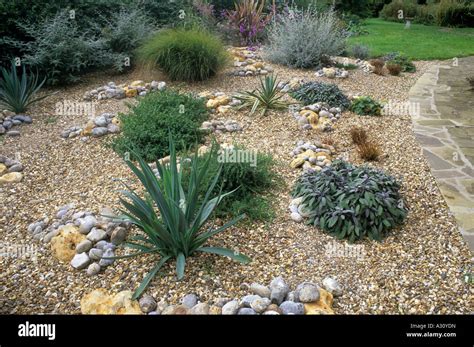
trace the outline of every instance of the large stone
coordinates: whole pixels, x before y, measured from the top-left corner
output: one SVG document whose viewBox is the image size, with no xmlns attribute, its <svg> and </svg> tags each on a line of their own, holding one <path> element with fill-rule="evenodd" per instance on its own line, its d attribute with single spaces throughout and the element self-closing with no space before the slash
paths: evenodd
<svg viewBox="0 0 474 347">
<path fill-rule="evenodd" d="M 85 253 L 80 253 L 75 255 L 71 261 L 70 263 L 73 268 L 80 270 L 86 268 L 89 264 L 90 263 L 90 259 L 86 253 L 84 252 Z"/>
<path fill-rule="evenodd" d="M 286 296 L 287 294 L 290 290 L 289 286 L 288 286 L 281 276 L 273 279 L 270 284 L 271 295 L 271 299 L 272 303 L 281 304 Z"/>
<path fill-rule="evenodd" d="M 110 240 L 112 244 L 117 245 L 121 244 L 126 239 L 127 235 L 127 230 L 123 227 L 119 227 L 115 228 L 111 235 L 111 236 Z"/>
<path fill-rule="evenodd" d="M 198 300 L 197 296 L 194 294 L 188 294 L 184 296 L 181 301 L 182 305 L 187 306 L 185 307 L 191 308 L 195 306 L 197 304 Z"/>
<path fill-rule="evenodd" d="M 154 299 L 151 295 L 143 295 L 143 297 L 139 300 L 139 304 L 141 309 L 144 313 L 148 313 L 156 309 L 157 305 L 156 301 Z"/>
<path fill-rule="evenodd" d="M 109 248 L 105 250 L 103 254 L 103 258 L 101 260 L 100 258 L 99 264 L 101 267 L 105 267 L 111 265 L 114 261 L 114 259 L 104 259 L 106 258 L 110 258 L 115 256 L 115 255 L 112 249 Z"/>
<path fill-rule="evenodd" d="M 208 315 L 210 310 L 210 308 L 208 304 L 206 303 L 198 303 L 190 309 L 190 314 L 195 315 Z"/>
<path fill-rule="evenodd" d="M 305 303 L 304 308 L 305 314 L 309 315 L 324 314 L 334 314 L 332 307 L 333 302 L 333 298 L 332 294 L 325 290 L 321 288 L 319 289 L 320 297 L 318 301 L 310 303 Z"/>
<path fill-rule="evenodd" d="M 8 169 L 6 165 L 2 163 L 0 163 L 0 175 L 1 175 L 7 172 Z"/>
<path fill-rule="evenodd" d="M 290 301 L 286 301 L 282 303 L 279 307 L 283 315 L 303 315 L 305 312 L 305 308 L 303 304 Z"/>
<path fill-rule="evenodd" d="M 261 296 L 260 298 L 256 299 L 251 302 L 250 306 L 255 312 L 260 313 L 264 312 L 271 303 L 270 299 L 266 297 L 262 298 Z"/>
<path fill-rule="evenodd" d="M 76 247 L 76 253 L 80 253 L 87 252 L 91 249 L 93 244 L 92 243 L 90 240 L 84 239 L 86 240 L 81 241 Z"/>
<path fill-rule="evenodd" d="M 89 265 L 86 272 L 88 276 L 93 276 L 99 273 L 101 269 L 100 265 L 98 263 L 94 262 Z"/>
<path fill-rule="evenodd" d="M 100 229 L 94 227 L 87 235 L 87 239 L 91 241 L 93 243 L 103 240 L 107 238 L 107 234 L 104 230 Z"/>
<path fill-rule="evenodd" d="M 317 285 L 312 283 L 306 282 L 303 283 L 299 285 L 298 285 L 296 289 L 295 296 L 296 297 L 298 301 L 305 303 L 314 302 L 318 300 L 319 300 L 319 289 Z"/>
<path fill-rule="evenodd" d="M 23 177 L 23 174 L 19 172 L 9 172 L 11 173 L 4 174 L 4 175 L 0 177 L 0 185 L 6 184 L 17 183 L 21 181 Z"/>
<path fill-rule="evenodd" d="M 252 283 L 250 287 L 250 290 L 253 294 L 258 295 L 261 297 L 270 298 L 271 293 L 270 289 L 266 286 L 256 283 Z"/>
<path fill-rule="evenodd" d="M 238 311 L 240 306 L 238 301 L 236 300 L 232 300 L 224 305 L 222 308 L 222 315 L 233 315 L 237 314 Z"/>
<path fill-rule="evenodd" d="M 166 308 L 165 308 L 161 314 L 164 315 L 188 315 L 189 313 L 189 308 L 183 305 L 171 305 Z"/>
<path fill-rule="evenodd" d="M 84 314 L 142 314 L 139 304 L 136 300 L 132 300 L 132 291 L 123 291 L 113 295 L 109 295 L 105 289 L 97 289 L 85 295 L 81 300 L 81 313 Z"/>
<path fill-rule="evenodd" d="M 108 128 L 106 127 L 95 127 L 94 129 L 93 127 L 91 134 L 95 137 L 100 137 L 106 135 L 108 132 Z"/>
<path fill-rule="evenodd" d="M 336 297 L 342 295 L 343 290 L 340 284 L 334 279 L 330 277 L 326 277 L 323 281 L 322 283 L 325 290 L 326 290 L 334 296 Z"/>
<path fill-rule="evenodd" d="M 77 245 L 85 239 L 85 236 L 80 233 L 79 232 L 77 227 L 72 225 L 67 225 L 59 228 L 59 234 L 51 239 L 51 248 L 53 256 L 59 260 L 63 262 L 70 262 L 76 253 L 76 249 Z"/>
<path fill-rule="evenodd" d="M 85 217 L 84 217 L 79 227 L 79 232 L 83 234 L 88 234 L 95 225 L 96 225 L 97 221 L 95 217 L 93 216 L 87 216 Z"/>
</svg>

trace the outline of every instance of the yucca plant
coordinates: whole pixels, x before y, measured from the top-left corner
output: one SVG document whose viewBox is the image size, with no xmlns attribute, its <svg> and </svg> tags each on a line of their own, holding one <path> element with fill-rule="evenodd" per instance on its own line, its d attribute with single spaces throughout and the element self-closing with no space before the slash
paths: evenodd
<svg viewBox="0 0 474 347">
<path fill-rule="evenodd" d="M 25 66 L 23 64 L 21 77 L 19 77 L 14 62 L 12 62 L 10 71 L 2 67 L 2 77 L 0 80 L 0 105 L 5 108 L 16 113 L 20 113 L 25 112 L 30 105 L 46 97 L 47 95 L 40 97 L 35 97 L 36 94 L 44 84 L 45 80 L 44 78 L 40 83 L 37 75 L 30 72 L 29 76 L 26 72 Z"/>
<path fill-rule="evenodd" d="M 269 109 L 273 109 L 277 110 L 286 108 L 288 105 L 288 103 L 280 100 L 284 95 L 279 91 L 278 87 L 277 78 L 273 76 L 266 76 L 264 80 L 260 79 L 260 89 L 255 90 L 250 92 L 245 92 L 235 97 L 243 102 L 238 108 L 239 109 L 247 107 L 251 107 L 251 116 L 258 108 L 262 109 L 261 114 L 263 117 Z"/>
<path fill-rule="evenodd" d="M 156 161 L 160 179 L 157 178 L 150 167 L 142 158 L 138 156 L 139 167 L 128 161 L 126 163 L 141 182 L 146 192 L 145 198 L 141 198 L 136 192 L 129 187 L 123 193 L 128 199 L 119 199 L 123 205 L 121 220 L 128 220 L 139 228 L 146 235 L 136 235 L 128 240 L 124 245 L 139 251 L 132 254 L 115 258 L 128 258 L 150 253 L 156 253 L 160 255 L 160 259 L 146 276 L 133 295 L 134 299 L 140 296 L 163 265 L 171 259 L 176 259 L 176 270 L 178 279 L 182 279 L 184 274 L 186 258 L 197 252 L 211 253 L 226 256 L 243 263 L 249 263 L 251 259 L 244 255 L 225 248 L 204 246 L 208 239 L 230 227 L 246 216 L 244 214 L 215 229 L 203 230 L 204 225 L 223 198 L 234 191 L 223 194 L 221 189 L 217 197 L 210 198 L 218 179 L 222 168 L 221 167 L 207 188 L 204 198 L 200 196 L 203 179 L 209 166 L 213 153 L 200 157 L 195 153 L 190 159 L 190 177 L 185 190 L 182 183 L 182 175 L 178 168 L 175 145 L 170 133 L 169 137 L 170 157 L 170 163 L 165 166 Z"/>
</svg>

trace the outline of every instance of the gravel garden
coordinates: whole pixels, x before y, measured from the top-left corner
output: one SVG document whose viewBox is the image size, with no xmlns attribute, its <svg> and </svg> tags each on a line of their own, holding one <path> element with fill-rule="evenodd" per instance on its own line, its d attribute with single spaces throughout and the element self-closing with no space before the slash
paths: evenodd
<svg viewBox="0 0 474 347">
<path fill-rule="evenodd" d="M 473 257 L 443 196 L 414 131 L 412 119 L 418 105 L 409 103 L 409 91 L 434 65 L 451 64 L 451 60 L 413 60 L 399 51 L 372 55 L 368 46 L 346 42 L 352 35 L 362 35 L 360 26 L 341 15 L 341 9 L 296 8 L 279 1 L 239 0 L 235 5 L 203 1 L 147 2 L 141 7 L 111 3 L 103 8 L 96 26 L 84 31 L 95 12 L 90 8 L 45 6 L 48 16 L 19 25 L 28 36 L 12 36 L 0 43 L 9 49 L 9 57 L 3 57 L 0 84 L 0 237 L 2 248 L 0 260 L 0 313 L 7 314 L 356 314 L 471 314 L 473 289 L 468 279 Z"/>
</svg>

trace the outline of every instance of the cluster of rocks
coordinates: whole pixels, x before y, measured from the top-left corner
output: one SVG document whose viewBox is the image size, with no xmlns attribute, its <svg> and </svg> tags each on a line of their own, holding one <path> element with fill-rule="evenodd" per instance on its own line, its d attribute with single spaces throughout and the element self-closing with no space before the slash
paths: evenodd
<svg viewBox="0 0 474 347">
<path fill-rule="evenodd" d="M 317 71 L 316 71 L 315 75 L 318 77 L 324 77 L 332 79 L 336 78 L 340 78 L 344 79 L 348 77 L 349 77 L 349 73 L 347 70 L 339 68 L 329 67 L 331 68 L 323 68 Z"/>
<path fill-rule="evenodd" d="M 323 131 L 332 131 L 332 123 L 337 121 L 341 116 L 342 109 L 338 107 L 330 107 L 326 104 L 322 103 L 316 103 L 314 104 L 305 106 L 299 109 L 293 109 L 292 114 L 297 121 L 303 129 L 308 130 L 315 129 Z"/>
<path fill-rule="evenodd" d="M 282 81 L 278 83 L 277 88 L 280 89 L 281 92 L 286 93 L 299 88 L 299 87 L 305 83 L 304 79 L 296 78 L 292 78 L 291 80 L 286 82 Z"/>
<path fill-rule="evenodd" d="M 302 167 L 304 171 L 305 170 L 309 170 L 320 171 L 323 167 L 332 165 L 332 157 L 335 152 L 335 148 L 333 146 L 321 143 L 317 141 L 313 143 L 310 142 L 298 141 L 295 149 L 290 153 L 293 158 L 290 164 L 290 168 L 298 168 Z"/>
<path fill-rule="evenodd" d="M 32 124 L 32 119 L 30 116 L 21 114 L 15 114 L 14 112 L 7 110 L 3 110 L 0 114 L 0 135 L 4 134 L 8 136 L 19 136 L 20 132 L 17 130 L 11 129 L 15 126 L 23 124 Z"/>
<path fill-rule="evenodd" d="M 206 106 L 212 113 L 216 112 L 220 114 L 225 114 L 230 111 L 232 107 L 238 106 L 242 104 L 240 100 L 234 97 L 229 96 L 222 92 L 213 92 L 205 91 L 198 94 L 198 96 L 202 98 L 207 99 Z"/>
<path fill-rule="evenodd" d="M 114 249 L 126 239 L 130 227 L 130 223 L 116 220 L 116 216 L 110 208 L 103 208 L 98 216 L 89 211 L 76 211 L 73 204 L 69 204 L 59 208 L 54 219 L 51 219 L 47 217 L 33 223 L 28 226 L 28 232 L 32 234 L 33 238 L 45 243 L 50 243 L 53 256 L 62 262 L 69 263 L 74 268 L 78 270 L 86 269 L 87 274 L 91 276 L 97 274 L 106 267 L 112 264 L 114 260 L 105 258 L 114 257 Z"/>
<path fill-rule="evenodd" d="M 270 66 L 265 64 L 260 57 L 255 51 L 252 51 L 245 47 L 240 47 L 238 48 L 232 48 L 229 50 L 234 60 L 233 64 L 235 68 L 233 75 L 242 77 L 260 75 L 265 75 L 271 72 L 273 72 L 273 68 Z"/>
<path fill-rule="evenodd" d="M 73 138 L 79 136 L 88 137 L 86 136 L 100 137 L 109 134 L 114 134 L 120 132 L 120 121 L 115 114 L 109 113 L 102 113 L 102 114 L 89 120 L 84 127 L 77 126 L 73 126 L 65 130 L 61 133 L 61 137 L 66 139 L 69 138 Z"/>
<path fill-rule="evenodd" d="M 214 132 L 218 134 L 225 132 L 232 132 L 241 131 L 242 127 L 237 121 L 233 120 L 213 120 L 209 121 L 204 121 L 201 126 L 199 130 L 209 132 Z"/>
<path fill-rule="evenodd" d="M 183 296 L 179 305 L 167 304 L 165 300 L 156 301 L 153 296 L 144 294 L 139 301 L 131 300 L 132 293 L 128 290 L 114 295 L 107 294 L 106 290 L 98 289 L 86 294 L 81 301 L 81 313 L 86 314 L 142 313 L 150 315 L 258 315 L 277 315 L 334 314 L 332 307 L 334 297 L 340 296 L 344 293 L 341 286 L 334 278 L 326 277 L 322 283 L 322 288 L 311 282 L 304 282 L 300 284 L 292 291 L 290 287 L 282 277 L 275 277 L 268 286 L 256 283 L 247 286 L 252 294 L 247 295 L 239 299 L 219 298 L 210 303 L 200 301 L 198 295 L 190 294 Z"/>
<path fill-rule="evenodd" d="M 20 182 L 23 178 L 23 174 L 21 173 L 23 170 L 23 165 L 18 161 L 7 157 L 0 154 L 0 185 Z"/>
<path fill-rule="evenodd" d="M 162 90 L 166 88 L 166 83 L 162 81 L 160 82 L 154 81 L 147 83 L 141 80 L 137 80 L 127 84 L 123 84 L 117 85 L 113 82 L 109 82 L 108 84 L 86 92 L 83 96 L 83 99 L 89 101 L 94 100 L 113 99 L 117 99 L 130 98 L 138 96 L 144 96 L 150 92 L 158 90 Z"/>
</svg>

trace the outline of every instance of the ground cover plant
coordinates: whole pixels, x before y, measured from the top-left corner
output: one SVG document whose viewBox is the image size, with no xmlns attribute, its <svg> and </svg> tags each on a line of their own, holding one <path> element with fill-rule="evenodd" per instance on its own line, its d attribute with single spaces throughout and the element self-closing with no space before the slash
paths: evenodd
<svg viewBox="0 0 474 347">
<path fill-rule="evenodd" d="M 392 177 L 379 170 L 365 166 L 357 167 L 343 161 L 335 161 L 331 166 L 319 171 L 309 171 L 300 176 L 295 185 L 293 191 L 293 198 L 301 198 L 302 209 L 308 217 L 308 223 L 313 225 L 338 238 L 347 238 L 351 242 L 367 237 L 376 240 L 381 240 L 388 231 L 404 221 L 407 211 L 400 193 L 400 184 Z"/>
<path fill-rule="evenodd" d="M 137 105 L 130 107 L 130 112 L 120 115 L 122 133 L 112 141 L 112 147 L 121 155 L 131 151 L 147 161 L 153 161 L 168 155 L 168 144 L 167 135 L 170 131 L 176 142 L 176 148 L 181 151 L 202 141 L 204 135 L 198 130 L 202 123 L 209 116 L 203 99 L 196 98 L 191 95 L 171 90 L 165 90 L 152 93 L 143 98 Z"/>
</svg>

